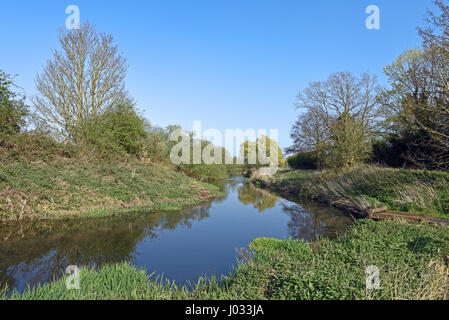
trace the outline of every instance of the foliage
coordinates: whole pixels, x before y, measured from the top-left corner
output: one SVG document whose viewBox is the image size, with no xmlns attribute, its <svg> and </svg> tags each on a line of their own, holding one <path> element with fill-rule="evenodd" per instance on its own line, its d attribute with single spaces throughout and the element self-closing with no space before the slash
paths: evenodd
<svg viewBox="0 0 449 320">
<path fill-rule="evenodd" d="M 387 166 L 392 168 L 409 167 L 411 166 L 411 163 L 406 160 L 403 156 L 407 151 L 409 146 L 406 143 L 402 138 L 390 136 L 386 138 L 381 138 L 374 140 L 372 145 L 373 151 L 372 155 L 371 162 L 377 165 Z"/>
<path fill-rule="evenodd" d="M 0 135 L 17 134 L 25 126 L 26 122 L 25 118 L 28 114 L 28 108 L 24 103 L 25 98 L 13 91 L 13 87 L 15 87 L 12 77 L 8 74 L 0 70 Z"/>
<path fill-rule="evenodd" d="M 175 166 L 180 170 L 191 176 L 201 180 L 210 180 L 227 178 L 236 173 L 240 173 L 240 167 L 234 165 L 235 161 L 226 149 L 221 146 L 214 145 L 211 141 L 198 139 L 194 138 L 194 134 L 185 132 L 188 137 L 190 142 L 189 155 L 189 164 L 183 163 Z M 232 159 L 232 163 L 227 163 L 228 159 Z M 198 154 L 195 155 L 196 151 Z"/>
<path fill-rule="evenodd" d="M 449 39 L 448 30 L 449 5 L 442 1 L 436 0 L 435 4 L 440 10 L 440 14 L 428 12 L 427 20 L 428 24 L 427 28 L 419 28 L 422 39 L 422 48 L 405 50 L 392 64 L 385 67 L 385 72 L 392 88 L 385 91 L 378 97 L 382 103 L 386 117 L 385 126 L 388 138 L 402 140 L 407 149 L 398 155 L 415 167 L 434 170 L 449 170 L 449 87 L 448 83 L 449 75 Z"/>
<path fill-rule="evenodd" d="M 449 196 L 447 192 L 449 188 L 449 174 L 444 172 L 403 169 L 389 169 L 366 165 L 347 170 L 338 171 L 326 170 L 317 172 L 303 171 L 282 171 L 270 178 L 256 176 L 251 179 L 261 186 L 269 188 L 275 191 L 290 193 L 300 197 L 319 201 L 342 209 L 355 214 L 366 215 L 369 209 L 385 206 L 392 210 L 422 213 L 438 217 L 449 218 Z"/>
<path fill-rule="evenodd" d="M 146 123 L 144 119 L 138 115 L 132 101 L 124 100 L 112 106 L 102 114 L 98 118 L 95 122 L 93 132 L 91 136 L 87 141 L 96 146 L 101 153 L 129 154 L 134 155 L 138 155 L 142 152 L 144 143 L 147 138 Z"/>
<path fill-rule="evenodd" d="M 329 131 L 326 127 L 326 123 L 323 117 L 320 117 L 317 113 L 318 110 L 309 110 L 308 112 L 301 114 L 293 125 L 290 135 L 293 141 L 293 145 L 285 150 L 289 153 L 307 154 L 311 154 L 316 160 L 315 166 L 319 169 L 329 165 L 328 161 L 328 157 L 330 150 L 331 136 Z"/>
<path fill-rule="evenodd" d="M 78 156 L 79 150 L 76 146 L 69 144 L 64 144 L 56 142 L 53 138 L 44 133 L 36 132 L 29 132 L 25 133 L 12 135 L 0 136 L 0 157 L 5 163 L 24 162 L 36 162 L 40 163 L 45 162 L 50 162 L 59 159 L 71 159 Z"/>
<path fill-rule="evenodd" d="M 250 167 L 259 168 L 265 166 L 272 166 L 276 160 L 278 167 L 283 167 L 287 164 L 282 152 L 276 141 L 275 141 L 264 135 L 262 135 L 255 141 L 246 141 L 241 145 L 240 156 L 243 160 L 245 166 Z M 272 155 L 273 150 L 275 154 Z"/>
<path fill-rule="evenodd" d="M 179 127 L 175 126 L 170 126 L 165 129 L 155 126 L 148 124 L 147 129 L 146 137 L 143 143 L 141 152 L 139 156 L 143 160 L 147 162 L 160 163 L 168 163 L 170 159 L 171 144 L 169 140 L 169 136 L 171 131 Z"/>
<path fill-rule="evenodd" d="M 448 170 L 449 166 L 449 141 L 438 133 L 444 134 L 448 130 L 449 114 L 444 114 L 447 107 L 447 102 L 443 96 L 449 94 L 440 91 L 442 87 L 433 79 L 436 66 L 429 51 L 416 50 L 406 50 L 393 64 L 385 67 L 385 72 L 391 84 L 392 88 L 380 97 L 385 109 L 388 138 L 394 138 L 402 140 L 406 148 L 399 156 L 415 167 L 426 169 Z M 445 73 L 444 69 L 437 72 Z"/>
<path fill-rule="evenodd" d="M 287 162 L 290 167 L 295 169 L 308 170 L 314 170 L 318 169 L 317 162 L 317 158 L 312 153 L 308 152 L 302 152 L 304 153 L 299 153 L 291 156 L 287 158 Z"/>
</svg>

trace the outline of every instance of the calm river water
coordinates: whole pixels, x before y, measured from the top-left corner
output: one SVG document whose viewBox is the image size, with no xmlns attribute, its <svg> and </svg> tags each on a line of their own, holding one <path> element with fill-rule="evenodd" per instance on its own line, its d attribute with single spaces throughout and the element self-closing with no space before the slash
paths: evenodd
<svg viewBox="0 0 449 320">
<path fill-rule="evenodd" d="M 131 214 L 117 217 L 76 219 L 41 222 L 31 224 L 23 222 L 12 225 L 0 225 L 0 288 L 6 284 L 21 291 L 26 287 L 27 283 L 31 285 L 51 280 L 62 275 L 68 265 L 85 266 L 99 266 L 103 264 L 127 261 L 138 267 L 145 268 L 150 275 L 154 271 L 181 285 L 191 281 L 195 282 L 202 275 L 215 275 L 228 274 L 237 261 L 237 250 L 247 246 L 250 241 L 258 237 L 288 238 L 313 240 L 318 236 L 334 236 L 345 231 L 352 222 L 350 218 L 338 211 L 311 203 L 297 204 L 259 189 L 239 178 L 216 182 L 226 195 L 201 206 L 174 212 Z"/>
</svg>

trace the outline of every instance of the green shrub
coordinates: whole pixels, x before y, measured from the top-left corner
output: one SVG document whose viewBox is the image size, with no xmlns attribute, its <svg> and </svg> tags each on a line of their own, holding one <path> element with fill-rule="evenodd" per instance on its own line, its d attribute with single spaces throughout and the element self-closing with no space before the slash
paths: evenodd
<svg viewBox="0 0 449 320">
<path fill-rule="evenodd" d="M 169 162 L 170 158 L 170 153 L 171 147 L 169 139 L 169 128 L 166 129 L 155 126 L 148 124 L 147 127 L 147 135 L 143 143 L 142 149 L 140 153 L 140 158 L 148 162 Z"/>
<path fill-rule="evenodd" d="M 259 181 L 262 186 L 275 190 L 285 191 L 296 195 L 302 198 L 308 198 L 338 207 L 352 213 L 366 215 L 369 209 L 385 206 L 392 210 L 421 213 L 443 218 L 449 218 L 449 173 L 437 171 L 429 171 L 406 169 L 391 169 L 365 165 L 350 169 L 338 171 L 331 170 L 315 171 L 288 171 L 280 172 L 269 178 L 255 176 L 251 179 L 255 182 Z"/>
<path fill-rule="evenodd" d="M 287 158 L 287 161 L 290 167 L 295 169 L 308 170 L 316 170 L 317 168 L 317 160 L 315 156 L 311 153 L 301 153 L 294 155 Z"/>
<path fill-rule="evenodd" d="M 105 154 L 112 152 L 119 154 L 125 154 L 138 155 L 142 150 L 143 144 L 147 136 L 145 120 L 139 115 L 131 101 L 123 101 L 101 115 L 97 120 L 93 121 L 94 128 L 92 135 L 87 142 L 96 146 L 100 153 Z"/>
<path fill-rule="evenodd" d="M 51 137 L 45 133 L 33 132 L 27 133 L 0 136 L 0 158 L 6 162 L 22 161 L 23 162 L 32 162 L 39 161 L 46 162 L 61 158 L 73 158 L 78 154 L 78 150 L 76 146 L 69 144 L 58 143 Z"/>
<path fill-rule="evenodd" d="M 0 135 L 19 133 L 26 123 L 25 118 L 28 114 L 28 108 L 24 102 L 25 98 L 11 90 L 15 86 L 10 75 L 0 70 Z"/>
</svg>

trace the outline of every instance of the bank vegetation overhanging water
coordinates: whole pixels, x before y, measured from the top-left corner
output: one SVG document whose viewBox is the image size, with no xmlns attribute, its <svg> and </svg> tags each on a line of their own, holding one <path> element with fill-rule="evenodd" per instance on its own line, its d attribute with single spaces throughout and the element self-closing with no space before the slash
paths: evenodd
<svg viewBox="0 0 449 320">
<path fill-rule="evenodd" d="M 437 171 L 404 169 L 396 169 L 365 165 L 362 165 L 354 168 L 342 170 L 324 170 L 320 171 L 306 170 L 283 170 L 272 176 L 262 176 L 255 173 L 250 180 L 257 186 L 268 189 L 277 193 L 290 195 L 300 199 L 309 199 L 318 201 L 330 206 L 334 206 L 358 217 L 367 217 L 369 210 L 385 206 L 391 210 L 420 213 L 439 218 L 449 219 L 449 173 Z"/>
</svg>

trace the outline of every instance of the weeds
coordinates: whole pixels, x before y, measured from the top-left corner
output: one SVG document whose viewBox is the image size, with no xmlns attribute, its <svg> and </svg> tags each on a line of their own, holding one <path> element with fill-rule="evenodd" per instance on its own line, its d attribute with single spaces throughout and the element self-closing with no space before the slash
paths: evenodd
<svg viewBox="0 0 449 320">
<path fill-rule="evenodd" d="M 395 169 L 390 169 L 371 166 L 363 166 L 356 168 L 337 172 L 332 170 L 316 171 L 283 171 L 271 178 L 253 177 L 254 181 L 260 186 L 270 188 L 275 191 L 292 193 L 300 197 L 312 199 L 347 210 L 352 213 L 365 215 L 370 208 L 385 206 L 392 210 L 423 213 L 442 218 L 449 218 L 449 173 L 434 171 Z"/>
</svg>

